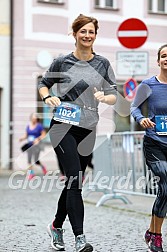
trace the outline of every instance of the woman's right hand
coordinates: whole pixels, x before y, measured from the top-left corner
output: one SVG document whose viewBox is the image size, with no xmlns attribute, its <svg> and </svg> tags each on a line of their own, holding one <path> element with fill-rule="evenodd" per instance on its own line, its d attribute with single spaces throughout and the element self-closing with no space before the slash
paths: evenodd
<svg viewBox="0 0 167 252">
<path fill-rule="evenodd" d="M 19 138 L 19 142 L 21 142 L 26 139 L 24 136 Z"/>
<path fill-rule="evenodd" d="M 140 121 L 140 125 L 144 128 L 153 128 L 156 124 L 153 122 L 148 118 L 144 118 Z"/>
<path fill-rule="evenodd" d="M 55 96 L 51 96 L 53 97 L 49 97 L 45 100 L 45 104 L 46 104 L 52 107 L 58 106 L 62 103 L 61 102 L 59 98 Z"/>
</svg>

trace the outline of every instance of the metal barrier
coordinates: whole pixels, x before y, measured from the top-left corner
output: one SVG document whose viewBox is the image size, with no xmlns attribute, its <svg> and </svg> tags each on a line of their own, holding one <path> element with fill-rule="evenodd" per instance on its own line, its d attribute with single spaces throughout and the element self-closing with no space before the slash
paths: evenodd
<svg viewBox="0 0 167 252">
<path fill-rule="evenodd" d="M 92 179 L 90 182 L 90 177 L 86 177 L 85 182 L 83 188 L 83 197 L 86 197 L 90 192 L 97 191 L 103 192 L 103 195 L 97 203 L 96 206 L 100 206 L 106 201 L 112 199 L 118 199 L 122 200 L 126 204 L 130 202 L 126 196 L 126 194 L 148 196 L 155 196 L 157 192 L 157 185 L 153 175 L 150 170 L 147 169 L 144 158 L 143 153 L 143 140 L 144 132 L 138 131 L 140 132 L 127 132 L 115 133 L 111 135 L 106 135 L 98 136 L 96 142 L 95 149 L 93 154 L 94 158 L 94 169 Z"/>
</svg>

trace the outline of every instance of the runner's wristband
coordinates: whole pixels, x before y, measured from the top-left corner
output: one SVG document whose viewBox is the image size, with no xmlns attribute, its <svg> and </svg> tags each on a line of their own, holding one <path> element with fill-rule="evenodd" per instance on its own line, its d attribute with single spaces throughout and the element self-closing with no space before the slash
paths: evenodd
<svg viewBox="0 0 167 252">
<path fill-rule="evenodd" d="M 47 96 L 42 99 L 45 104 L 45 101 L 46 99 L 51 97 L 51 95 L 49 95 Z"/>
</svg>

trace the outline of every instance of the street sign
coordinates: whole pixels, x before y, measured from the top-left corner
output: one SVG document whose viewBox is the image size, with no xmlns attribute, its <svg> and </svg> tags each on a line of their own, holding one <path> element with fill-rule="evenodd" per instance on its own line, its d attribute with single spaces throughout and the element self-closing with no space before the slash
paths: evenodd
<svg viewBox="0 0 167 252">
<path fill-rule="evenodd" d="M 146 26 L 142 20 L 134 18 L 131 18 L 126 20 L 119 26 L 117 33 L 117 36 L 121 44 L 127 48 L 132 49 L 138 48 L 144 44 L 148 36 L 148 31 Z"/>
<path fill-rule="evenodd" d="M 134 99 L 136 92 L 137 83 L 136 82 L 133 78 L 129 79 L 124 85 L 124 94 L 125 98 L 129 101 L 132 101 Z"/>
<path fill-rule="evenodd" d="M 116 53 L 116 70 L 118 75 L 127 76 L 136 76 L 147 75 L 148 73 L 148 52 L 134 51 L 121 51 Z"/>
</svg>

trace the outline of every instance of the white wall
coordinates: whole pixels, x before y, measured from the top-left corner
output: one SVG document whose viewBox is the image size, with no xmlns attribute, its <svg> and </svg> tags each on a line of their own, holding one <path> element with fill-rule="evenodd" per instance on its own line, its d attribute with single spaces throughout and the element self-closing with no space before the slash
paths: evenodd
<svg viewBox="0 0 167 252">
<path fill-rule="evenodd" d="M 1 134 L 0 151 L 1 163 L 0 161 L 1 168 L 8 168 L 9 160 L 9 109 L 10 103 L 9 98 L 10 84 L 10 75 L 9 64 L 10 66 L 9 58 L 10 60 L 9 53 L 10 42 L 9 31 L 9 0 L 1 0 L 0 3 L 0 56 L 1 54 L 0 61 L 0 87 L 2 90 L 1 102 L 2 106 L 0 107 L 1 113 Z"/>
</svg>

